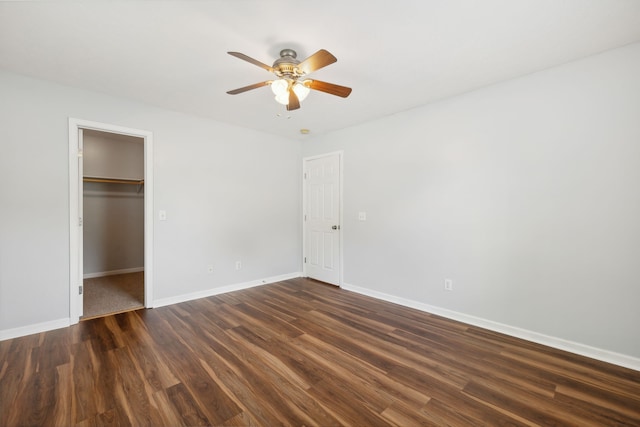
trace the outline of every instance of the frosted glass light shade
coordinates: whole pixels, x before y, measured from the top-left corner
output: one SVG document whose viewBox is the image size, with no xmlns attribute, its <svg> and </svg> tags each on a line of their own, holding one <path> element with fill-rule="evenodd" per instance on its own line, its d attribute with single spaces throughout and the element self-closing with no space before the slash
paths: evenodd
<svg viewBox="0 0 640 427">
<path fill-rule="evenodd" d="M 310 91 L 310 89 L 301 82 L 296 82 L 293 87 L 293 90 L 296 95 L 297 96 L 299 101 L 301 102 L 306 98 Z"/>
<path fill-rule="evenodd" d="M 279 103 L 283 105 L 288 105 L 289 101 L 289 95 L 288 91 L 286 91 L 282 93 L 275 96 L 275 100 Z"/>
<path fill-rule="evenodd" d="M 285 94 L 289 91 L 287 91 L 289 85 L 286 79 L 279 79 L 278 80 L 274 80 L 271 84 L 271 89 L 274 94 L 274 95 L 278 96 L 284 94 Z"/>
<path fill-rule="evenodd" d="M 271 89 L 275 96 L 275 100 L 279 103 L 283 105 L 288 105 L 289 101 L 289 89 L 290 81 L 286 79 L 280 79 L 274 80 L 271 84 Z M 310 89 L 301 82 L 296 81 L 292 86 L 292 89 L 300 102 L 306 98 L 310 91 Z"/>
</svg>

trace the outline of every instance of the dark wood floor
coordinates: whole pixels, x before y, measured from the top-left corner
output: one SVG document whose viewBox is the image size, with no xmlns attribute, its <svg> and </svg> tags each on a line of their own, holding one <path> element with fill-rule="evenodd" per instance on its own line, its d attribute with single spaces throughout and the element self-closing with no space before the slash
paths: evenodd
<svg viewBox="0 0 640 427">
<path fill-rule="evenodd" d="M 587 426 L 640 425 L 640 372 L 610 365 L 377 300 L 304 279 L 297 279 L 156 309 L 135 311 L 82 322 L 72 327 L 0 342 L 0 426 L 132 425 L 137 426 L 224 425 L 368 426 L 457 425 L 566 425 Z"/>
</svg>

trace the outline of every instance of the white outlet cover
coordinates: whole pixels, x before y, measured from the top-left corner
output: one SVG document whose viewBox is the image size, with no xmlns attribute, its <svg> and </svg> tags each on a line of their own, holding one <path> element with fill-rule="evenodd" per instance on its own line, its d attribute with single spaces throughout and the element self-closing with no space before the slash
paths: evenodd
<svg viewBox="0 0 640 427">
<path fill-rule="evenodd" d="M 358 215 L 358 220 L 361 221 L 366 221 L 366 212 L 359 212 Z"/>
</svg>

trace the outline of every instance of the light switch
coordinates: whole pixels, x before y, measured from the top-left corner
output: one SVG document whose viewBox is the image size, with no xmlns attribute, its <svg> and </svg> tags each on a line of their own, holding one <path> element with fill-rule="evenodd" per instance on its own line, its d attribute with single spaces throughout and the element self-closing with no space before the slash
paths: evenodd
<svg viewBox="0 0 640 427">
<path fill-rule="evenodd" d="M 167 211 L 161 210 L 159 212 L 159 220 L 164 221 L 166 221 L 167 217 L 166 212 Z"/>
<path fill-rule="evenodd" d="M 366 221 L 366 212 L 359 212 L 358 215 L 358 220 L 361 221 Z"/>
</svg>

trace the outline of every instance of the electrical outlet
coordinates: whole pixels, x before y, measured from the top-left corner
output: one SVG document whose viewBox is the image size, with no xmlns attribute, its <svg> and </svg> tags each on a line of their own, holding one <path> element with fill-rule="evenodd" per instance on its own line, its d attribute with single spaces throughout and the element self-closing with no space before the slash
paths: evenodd
<svg viewBox="0 0 640 427">
<path fill-rule="evenodd" d="M 215 268 L 211 265 L 209 265 L 208 268 L 208 273 L 213 273 L 214 269 Z"/>
<path fill-rule="evenodd" d="M 453 289 L 453 283 L 452 279 L 445 279 L 444 282 L 444 289 L 448 291 L 452 291 Z"/>
<path fill-rule="evenodd" d="M 236 270 L 240 270 L 242 268 L 242 264 L 241 261 L 236 261 L 235 266 Z"/>
</svg>

